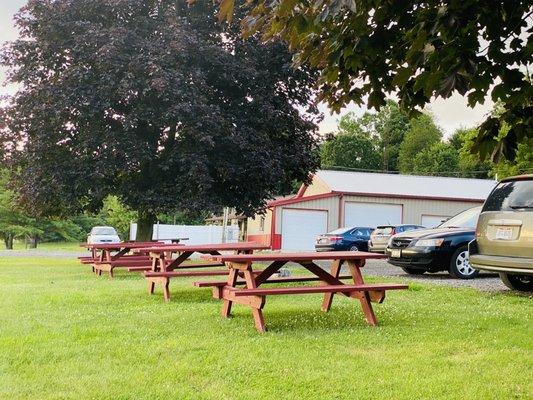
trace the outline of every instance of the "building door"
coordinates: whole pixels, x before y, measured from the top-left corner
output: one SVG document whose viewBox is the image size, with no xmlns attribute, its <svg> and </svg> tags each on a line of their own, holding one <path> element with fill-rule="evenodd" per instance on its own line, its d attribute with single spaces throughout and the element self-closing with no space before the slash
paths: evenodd
<svg viewBox="0 0 533 400">
<path fill-rule="evenodd" d="M 363 203 L 355 202 L 346 202 L 344 212 L 344 226 L 347 227 L 359 226 L 364 227 L 376 227 L 380 225 L 396 225 L 402 223 L 402 215 L 403 209 L 402 205 L 398 204 Z"/>
<path fill-rule="evenodd" d="M 281 234 L 282 232 L 281 246 L 282 250 L 298 251 L 307 250 L 314 250 L 315 241 L 317 236 L 327 232 L 328 211 L 294 209 L 284 208 L 282 211 L 282 217 Z"/>
</svg>

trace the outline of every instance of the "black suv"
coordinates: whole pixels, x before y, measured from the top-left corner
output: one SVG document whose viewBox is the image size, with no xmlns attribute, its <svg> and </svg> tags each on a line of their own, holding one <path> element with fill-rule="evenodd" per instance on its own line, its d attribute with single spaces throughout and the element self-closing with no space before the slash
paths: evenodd
<svg viewBox="0 0 533 400">
<path fill-rule="evenodd" d="M 409 274 L 421 274 L 428 272 L 448 271 L 454 277 L 464 279 L 471 279 L 478 275 L 478 271 L 474 270 L 469 263 L 468 243 L 474 239 L 476 225 L 482 207 L 474 207 L 456 215 L 435 228 L 409 231 L 392 236 L 387 246 L 385 253 L 388 257 L 388 263 L 400 267 Z"/>
</svg>

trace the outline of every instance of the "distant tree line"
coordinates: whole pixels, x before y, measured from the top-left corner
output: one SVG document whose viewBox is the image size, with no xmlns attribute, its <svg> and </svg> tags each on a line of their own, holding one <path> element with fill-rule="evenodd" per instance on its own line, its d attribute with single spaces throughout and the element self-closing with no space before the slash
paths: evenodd
<svg viewBox="0 0 533 400">
<path fill-rule="evenodd" d="M 0 238 L 4 243 L 6 249 L 12 249 L 15 241 L 25 242 L 28 248 L 36 248 L 39 242 L 55 242 L 64 241 L 71 242 L 76 241 L 83 242 L 87 239 L 87 235 L 93 226 L 108 225 L 116 228 L 121 240 L 127 240 L 129 235 L 130 222 L 137 221 L 138 213 L 121 203 L 117 196 L 109 196 L 104 199 L 102 208 L 94 213 L 85 212 L 70 216 L 59 218 L 48 218 L 36 217 L 21 207 L 17 199 L 19 195 L 14 187 L 9 184 L 11 173 L 6 169 L 0 169 Z M 181 212 L 161 214 L 156 217 L 161 223 L 172 224 L 197 224 L 202 223 L 206 215 L 202 213 L 188 214 Z"/>
<path fill-rule="evenodd" d="M 483 161 L 472 151 L 479 133 L 477 128 L 458 128 L 449 138 L 444 139 L 442 130 L 438 127 L 430 114 L 422 114 L 411 120 L 394 101 L 390 101 L 377 113 L 367 112 L 359 118 L 352 112 L 341 117 L 338 126 L 338 132 L 328 135 L 320 148 L 321 164 L 323 168 L 340 168 L 409 174 L 483 178 L 495 177 L 499 178 L 533 171 L 533 139 L 518 145 L 516 159 L 512 162 L 504 160 L 495 163 L 487 159 Z M 496 117 L 502 110 L 497 104 L 493 112 Z M 504 125 L 501 133 L 502 137 L 506 134 Z"/>
</svg>

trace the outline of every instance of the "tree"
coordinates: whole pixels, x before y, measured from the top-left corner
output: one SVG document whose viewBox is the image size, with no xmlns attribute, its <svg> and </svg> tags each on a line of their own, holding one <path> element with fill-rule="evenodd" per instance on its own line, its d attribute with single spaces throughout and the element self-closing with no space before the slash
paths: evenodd
<svg viewBox="0 0 533 400">
<path fill-rule="evenodd" d="M 490 173 L 491 176 L 497 179 L 502 179 L 506 177 L 524 174 L 533 174 L 533 139 L 530 139 L 524 143 L 520 143 L 518 146 L 516 157 L 513 162 L 506 161 L 502 161 L 494 165 Z"/>
<path fill-rule="evenodd" d="M 370 136 L 363 131 L 358 120 L 352 112 L 343 116 L 339 122 L 339 132 L 324 142 L 320 147 L 321 165 L 326 168 L 337 167 L 359 169 L 378 169 L 380 166 L 380 156 Z"/>
<path fill-rule="evenodd" d="M 219 24 L 216 20 L 216 6 L 207 1 L 190 8 L 185 0 L 30 0 L 15 18 L 21 37 L 3 48 L 2 64 L 10 69 L 9 81 L 22 86 L 6 110 L 8 133 L 3 135 L 3 150 L 20 170 L 21 198 L 27 208 L 41 215 L 72 215 L 84 210 L 98 210 L 108 195 L 115 195 L 128 207 L 138 212 L 138 239 L 150 239 L 152 225 L 158 213 L 181 211 L 219 210 L 225 205 L 250 215 L 276 193 L 287 193 L 294 179 L 308 182 L 310 172 L 317 168 L 319 163 L 314 136 L 318 112 L 312 102 L 317 73 L 305 66 L 292 68 L 290 54 L 282 43 L 261 45 L 255 36 L 242 41 L 238 26 Z"/>
<path fill-rule="evenodd" d="M 4 169 L 0 169 L 0 237 L 4 242 L 6 249 L 13 249 L 13 243 L 15 238 L 28 236 L 33 238 L 42 233 L 42 230 L 37 226 L 36 221 L 27 215 L 17 206 L 16 199 L 16 193 L 8 188 L 8 182 L 10 178 L 10 174 L 8 170 Z"/>
<path fill-rule="evenodd" d="M 486 178 L 489 176 L 489 172 L 494 164 L 489 160 L 481 160 L 476 155 L 472 154 L 471 150 L 478 135 L 478 129 L 474 128 L 469 129 L 460 129 L 456 130 L 450 139 L 450 142 L 459 153 L 459 162 L 458 166 L 462 176 L 474 178 Z"/>
<path fill-rule="evenodd" d="M 384 171 L 398 171 L 399 167 L 398 162 L 399 150 L 405 134 L 410 129 L 409 117 L 400 108 L 397 102 L 388 100 L 385 106 L 376 113 L 367 112 L 361 117 L 360 122 L 364 130 L 366 131 L 378 140 L 382 161 L 381 169 Z"/>
<path fill-rule="evenodd" d="M 441 142 L 439 141 L 434 143 L 431 147 L 424 149 L 413 158 L 412 165 L 412 172 L 416 174 L 425 175 L 450 176 L 458 176 L 454 172 L 458 170 L 459 162 L 459 158 L 458 151 L 449 143 Z"/>
<path fill-rule="evenodd" d="M 309 1 L 291 0 L 253 0 L 243 26 L 245 35 L 260 31 L 264 40 L 282 38 L 296 54 L 296 62 L 309 64 L 318 68 L 321 72 L 319 100 L 326 100 L 335 111 L 352 101 L 361 105 L 367 95 L 367 106 L 379 108 L 384 105 L 387 93 L 397 93 L 402 107 L 407 110 L 422 108 L 434 97 L 448 98 L 455 92 L 468 97 L 468 104 L 472 107 L 482 102 L 489 93 L 494 101 L 501 100 L 505 105 L 506 112 L 498 118 L 490 116 L 481 125 L 474 150 L 484 157 L 492 153 L 495 159 L 504 157 L 513 160 L 518 144 L 533 136 L 533 86 L 526 67 L 533 62 L 531 31 L 528 20 L 533 14 L 533 6 L 530 0 L 503 0 L 498 2 L 479 0 L 447 1 L 423 1 L 313 0 Z M 234 0 L 220 0 L 220 19 L 231 19 Z M 497 137 L 503 123 L 511 127 L 505 137 Z"/>
<path fill-rule="evenodd" d="M 416 156 L 425 149 L 429 149 L 434 143 L 439 143 L 442 137 L 442 131 L 434 124 L 432 117 L 426 114 L 422 114 L 422 115 L 411 121 L 411 126 L 400 146 L 399 155 L 399 169 L 401 173 L 409 173 L 414 172 L 414 166 L 413 162 Z"/>
</svg>

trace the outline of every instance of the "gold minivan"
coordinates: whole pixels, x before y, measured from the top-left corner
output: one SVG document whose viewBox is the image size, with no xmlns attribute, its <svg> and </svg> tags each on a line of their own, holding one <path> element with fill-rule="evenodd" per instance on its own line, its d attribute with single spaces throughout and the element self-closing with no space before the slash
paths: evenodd
<svg viewBox="0 0 533 400">
<path fill-rule="evenodd" d="M 484 203 L 477 225 L 475 238 L 469 245 L 470 264 L 474 269 L 498 272 L 505 285 L 514 290 L 527 291 L 533 291 L 533 175 L 524 175 L 504 179 L 496 186 Z"/>
</svg>

